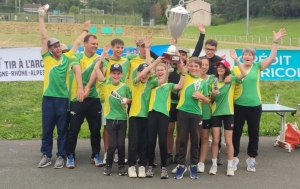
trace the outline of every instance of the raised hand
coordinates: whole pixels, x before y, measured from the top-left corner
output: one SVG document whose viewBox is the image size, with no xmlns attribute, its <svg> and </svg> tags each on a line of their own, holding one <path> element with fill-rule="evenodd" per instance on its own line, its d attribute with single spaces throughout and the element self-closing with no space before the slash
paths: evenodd
<svg viewBox="0 0 300 189">
<path fill-rule="evenodd" d="M 285 36 L 285 33 L 287 31 L 283 28 L 281 28 L 277 33 L 274 31 L 273 30 L 274 40 L 275 41 L 277 42 L 278 40 L 284 36 Z"/>
<path fill-rule="evenodd" d="M 155 64 L 162 63 L 163 62 L 163 58 L 165 57 L 161 57 L 161 56 L 157 58 L 154 62 Z"/>
<path fill-rule="evenodd" d="M 170 43 L 172 45 L 176 46 L 177 44 L 177 39 L 171 38 Z"/>
<path fill-rule="evenodd" d="M 106 44 L 103 49 L 103 54 L 106 55 L 107 55 L 111 47 L 111 45 L 110 44 Z"/>
<path fill-rule="evenodd" d="M 231 49 L 230 51 L 230 55 L 232 59 L 237 60 L 238 58 L 235 50 Z"/>
<path fill-rule="evenodd" d="M 134 40 L 136 44 L 137 45 L 138 45 L 139 39 L 138 35 L 136 34 L 134 34 Z"/>
<path fill-rule="evenodd" d="M 203 24 L 197 23 L 198 28 L 201 34 L 205 34 L 205 26 Z"/>
<path fill-rule="evenodd" d="M 90 28 L 91 21 L 89 20 L 85 22 L 84 25 L 86 30 L 89 30 Z"/>
<path fill-rule="evenodd" d="M 146 36 L 144 40 L 144 43 L 146 48 L 150 48 L 152 44 L 152 43 L 149 36 Z"/>
</svg>

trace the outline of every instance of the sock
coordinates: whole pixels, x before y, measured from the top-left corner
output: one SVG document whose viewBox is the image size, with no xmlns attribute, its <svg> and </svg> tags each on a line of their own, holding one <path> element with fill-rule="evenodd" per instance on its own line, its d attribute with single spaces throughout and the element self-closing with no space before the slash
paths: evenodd
<svg viewBox="0 0 300 189">
<path fill-rule="evenodd" d="M 228 160 L 228 167 L 232 167 L 233 165 L 233 160 Z"/>
<path fill-rule="evenodd" d="M 201 165 L 205 164 L 202 162 L 197 163 L 200 165 Z"/>
<path fill-rule="evenodd" d="M 213 166 L 217 166 L 217 157 L 216 159 L 212 159 L 212 164 Z"/>
</svg>

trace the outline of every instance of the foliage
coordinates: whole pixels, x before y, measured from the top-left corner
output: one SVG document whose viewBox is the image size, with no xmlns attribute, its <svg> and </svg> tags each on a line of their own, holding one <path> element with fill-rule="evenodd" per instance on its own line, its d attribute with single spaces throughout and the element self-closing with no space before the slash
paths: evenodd
<svg viewBox="0 0 300 189">
<path fill-rule="evenodd" d="M 218 15 L 213 15 L 211 19 L 211 26 L 216 26 L 227 23 L 227 20 L 226 19 L 221 17 Z"/>
<path fill-rule="evenodd" d="M 79 8 L 75 6 L 71 6 L 69 10 L 69 13 L 73 13 L 75 15 L 79 13 Z"/>
</svg>

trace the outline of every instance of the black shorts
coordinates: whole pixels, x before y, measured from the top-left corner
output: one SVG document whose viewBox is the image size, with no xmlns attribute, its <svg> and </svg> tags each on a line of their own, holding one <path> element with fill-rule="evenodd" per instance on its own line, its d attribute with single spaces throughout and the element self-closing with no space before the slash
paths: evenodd
<svg viewBox="0 0 300 189">
<path fill-rule="evenodd" d="M 171 103 L 171 105 L 169 113 L 169 123 L 176 122 L 177 120 L 177 116 L 178 112 L 177 108 L 177 104 Z"/>
<path fill-rule="evenodd" d="M 211 119 L 207 119 L 209 120 L 202 120 L 202 129 L 211 129 Z"/>
<path fill-rule="evenodd" d="M 233 130 L 234 126 L 234 115 L 223 115 L 221 116 L 212 116 L 211 119 L 211 123 L 212 127 L 222 127 L 222 123 L 223 121 L 224 129 L 227 130 Z"/>
</svg>

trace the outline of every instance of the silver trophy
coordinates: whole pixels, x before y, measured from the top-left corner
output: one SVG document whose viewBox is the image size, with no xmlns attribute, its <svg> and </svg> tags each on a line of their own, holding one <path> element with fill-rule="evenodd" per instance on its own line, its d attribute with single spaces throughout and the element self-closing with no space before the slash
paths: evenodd
<svg viewBox="0 0 300 189">
<path fill-rule="evenodd" d="M 279 105 L 279 102 L 280 94 L 276 94 L 275 97 L 275 104 L 278 105 Z"/>
<path fill-rule="evenodd" d="M 201 83 L 200 80 L 196 80 L 194 83 L 194 89 L 195 91 L 199 91 Z"/>
<path fill-rule="evenodd" d="M 219 90 L 218 83 L 218 78 L 216 77 L 214 77 L 213 82 L 214 86 L 214 90 Z M 216 93 L 219 94 L 219 93 L 220 92 Z"/>
<path fill-rule="evenodd" d="M 116 91 L 112 91 L 111 94 L 113 97 L 121 101 L 121 103 L 126 103 L 126 101 L 127 99 L 118 94 Z"/>
<path fill-rule="evenodd" d="M 185 3 L 184 4 L 184 0 L 180 0 L 178 5 L 175 7 L 171 9 L 171 7 L 169 4 L 165 13 L 165 14 L 168 20 L 168 29 L 172 37 L 177 40 L 182 34 L 184 30 L 187 26 L 188 24 L 191 20 L 193 12 L 192 11 L 188 11 L 183 7 Z M 176 48 L 173 44 L 168 48 L 167 52 L 163 53 L 164 61 L 174 63 L 180 63 L 180 58 L 176 54 Z"/>
</svg>

